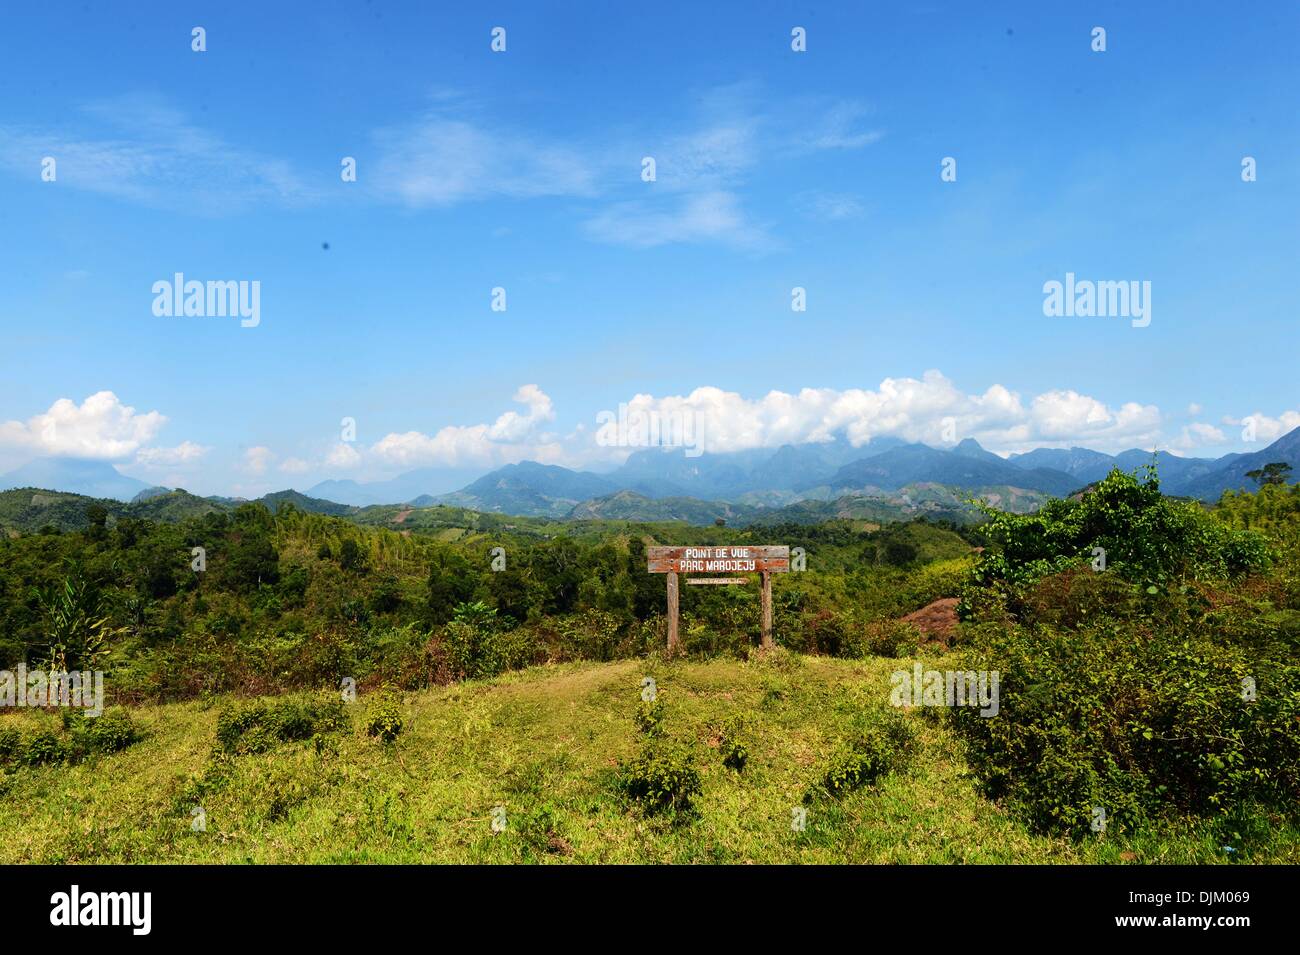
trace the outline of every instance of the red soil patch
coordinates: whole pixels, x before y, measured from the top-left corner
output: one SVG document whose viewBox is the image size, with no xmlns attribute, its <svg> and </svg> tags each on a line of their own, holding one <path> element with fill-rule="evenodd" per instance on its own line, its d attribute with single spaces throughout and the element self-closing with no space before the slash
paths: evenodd
<svg viewBox="0 0 1300 955">
<path fill-rule="evenodd" d="M 927 636 L 947 644 L 954 632 L 958 621 L 956 610 L 958 599 L 949 597 L 937 600 L 926 606 L 900 619 L 904 622 L 910 623 Z"/>
<path fill-rule="evenodd" d="M 403 523 L 406 519 L 414 510 L 409 508 L 408 509 L 401 511 L 392 518 L 392 523 Z"/>
</svg>

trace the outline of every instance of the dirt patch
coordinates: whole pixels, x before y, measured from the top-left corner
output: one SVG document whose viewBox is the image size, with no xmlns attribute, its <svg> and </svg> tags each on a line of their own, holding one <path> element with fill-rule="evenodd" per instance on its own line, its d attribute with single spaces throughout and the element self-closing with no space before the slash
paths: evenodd
<svg viewBox="0 0 1300 955">
<path fill-rule="evenodd" d="M 399 512 L 391 519 L 393 524 L 394 523 L 402 524 L 413 511 L 413 509 L 409 508 Z"/>
<path fill-rule="evenodd" d="M 937 600 L 926 606 L 901 618 L 903 622 L 911 624 L 928 637 L 948 645 L 959 621 L 955 610 L 959 599 L 950 597 Z"/>
</svg>

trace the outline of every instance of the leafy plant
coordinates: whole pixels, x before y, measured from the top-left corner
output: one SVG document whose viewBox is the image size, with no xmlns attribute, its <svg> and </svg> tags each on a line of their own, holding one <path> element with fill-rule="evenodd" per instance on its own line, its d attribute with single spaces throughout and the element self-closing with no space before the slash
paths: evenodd
<svg viewBox="0 0 1300 955">
<path fill-rule="evenodd" d="M 968 591 L 992 588 L 1005 594 L 1012 612 L 1018 612 L 1024 588 L 1046 576 L 1104 559 L 1104 573 L 1117 575 L 1155 595 L 1186 578 L 1225 579 L 1266 568 L 1270 560 L 1266 543 L 1260 535 L 1226 527 L 1197 504 L 1163 497 L 1153 465 L 1142 481 L 1117 469 L 1077 499 L 1054 499 L 1032 514 L 1010 514 L 980 504 L 990 518 L 983 530 L 998 547 L 984 552 L 971 572 L 958 614 L 970 620 L 976 600 Z"/>
<path fill-rule="evenodd" d="M 89 580 L 75 561 L 67 560 L 62 584 L 44 590 L 36 589 L 34 595 L 43 615 L 45 631 L 48 641 L 47 657 L 49 669 L 56 671 L 92 670 L 107 652 L 111 638 L 124 631 L 110 624 L 111 610 L 99 589 Z"/>
<path fill-rule="evenodd" d="M 969 758 L 989 796 L 1003 800 L 1037 830 L 1087 835 L 1096 807 L 1106 811 L 1107 831 L 1129 832 L 1156 814 L 1177 813 L 1214 816 L 1250 802 L 1294 813 L 1300 798 L 1300 669 L 1289 641 L 1254 634 L 1238 643 L 1221 632 L 1157 631 L 1138 639 L 1121 623 L 1107 622 L 1063 632 L 1046 627 L 980 627 L 963 667 L 1000 670 L 998 717 L 985 719 L 969 708 L 956 707 L 950 716 L 969 744 Z"/>
<path fill-rule="evenodd" d="M 674 817 L 681 817 L 693 811 L 693 800 L 701 794 L 701 782 L 689 749 L 683 744 L 659 739 L 646 742 L 636 755 L 619 763 L 615 778 L 615 785 L 625 798 L 638 805 L 648 815 L 665 814 Z"/>
<path fill-rule="evenodd" d="M 915 732 L 904 716 L 892 710 L 881 710 L 864 717 L 863 723 L 850 738 L 841 742 L 832 755 L 820 778 L 804 797 L 809 802 L 815 794 L 838 798 L 848 792 L 874 783 L 884 776 L 903 767 L 914 750 Z"/>
<path fill-rule="evenodd" d="M 653 700 L 639 700 L 633 715 L 634 722 L 640 732 L 651 737 L 662 735 L 663 730 L 663 722 L 665 714 L 665 707 L 661 698 L 657 695 Z"/>
<path fill-rule="evenodd" d="M 342 702 L 337 700 L 302 702 L 285 698 L 268 705 L 262 702 L 229 705 L 218 713 L 216 737 L 219 750 L 240 755 L 264 752 L 283 742 L 306 740 L 319 734 L 337 732 L 348 724 Z"/>
<path fill-rule="evenodd" d="M 453 618 L 444 630 L 451 666 L 464 679 L 485 678 L 497 675 L 505 669 L 506 661 L 495 609 L 479 601 L 457 605 Z"/>
<path fill-rule="evenodd" d="M 365 726 L 368 735 L 386 744 L 392 743 L 402 733 L 404 726 L 399 701 L 394 693 L 384 692 L 372 699 L 367 712 Z"/>
<path fill-rule="evenodd" d="M 716 734 L 723 765 L 738 772 L 742 772 L 747 764 L 749 756 L 749 751 L 745 739 L 746 734 L 744 721 L 739 717 L 731 717 L 720 724 L 716 730 Z"/>
</svg>

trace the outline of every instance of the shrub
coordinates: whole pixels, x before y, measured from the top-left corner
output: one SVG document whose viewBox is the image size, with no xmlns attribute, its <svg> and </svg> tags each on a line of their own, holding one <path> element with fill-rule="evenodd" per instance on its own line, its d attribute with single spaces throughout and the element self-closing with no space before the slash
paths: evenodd
<svg viewBox="0 0 1300 955">
<path fill-rule="evenodd" d="M 1000 670 L 999 715 L 985 720 L 968 708 L 956 707 L 950 715 L 969 744 L 969 757 L 988 795 L 1003 800 L 1036 830 L 1083 835 L 1089 832 L 1095 806 L 1106 810 L 1107 831 L 1131 831 L 1154 815 L 1173 812 L 1217 816 L 1229 807 L 1252 802 L 1293 812 L 1300 801 L 1300 666 L 1294 663 L 1294 647 L 1281 640 L 1268 644 L 1233 644 L 1217 632 L 1157 632 L 1136 638 L 1131 627 L 1107 623 L 1065 634 L 1046 627 L 978 627 L 964 668 Z M 1256 699 L 1248 700 L 1242 683 L 1253 679 Z"/>
<path fill-rule="evenodd" d="M 59 762 L 76 763 L 94 754 L 109 754 L 121 751 L 140 739 L 141 734 L 125 712 L 111 712 L 98 717 L 87 717 L 79 711 L 64 709 L 61 714 L 61 731 L 50 729 L 24 734 L 15 728 L 0 730 L 0 764 L 35 766 Z"/>
<path fill-rule="evenodd" d="M 263 723 L 265 719 L 265 706 L 259 703 L 248 705 L 235 704 L 224 709 L 218 713 L 217 720 L 216 739 L 220 748 L 227 752 L 236 752 L 240 750 L 243 737 L 247 732 Z"/>
<path fill-rule="evenodd" d="M 262 702 L 229 705 L 218 714 L 216 736 L 218 748 L 224 752 L 242 755 L 264 752 L 283 742 L 306 740 L 322 733 L 337 732 L 347 724 L 342 702 L 335 700 L 301 702 L 284 698 L 269 705 Z"/>
<path fill-rule="evenodd" d="M 904 621 L 892 620 L 868 622 L 863 629 L 860 646 L 854 648 L 860 651 L 854 655 L 863 656 L 868 654 L 890 658 L 896 658 L 913 654 L 922 641 L 922 633 L 913 625 Z"/>
<path fill-rule="evenodd" d="M 816 653 L 834 656 L 839 656 L 845 653 L 852 640 L 852 625 L 846 615 L 828 610 L 823 610 L 807 616 L 803 620 L 801 651 L 808 653 Z"/>
<path fill-rule="evenodd" d="M 1227 579 L 1267 567 L 1270 559 L 1265 539 L 1254 532 L 1229 528 L 1195 503 L 1174 500 L 1161 495 L 1154 468 L 1149 468 L 1144 482 L 1117 469 L 1078 499 L 1053 499 L 1033 514 L 1016 515 L 981 506 L 991 518 L 983 529 L 999 548 L 985 551 L 972 570 L 959 611 L 965 620 L 972 618 L 973 602 L 966 591 L 992 587 L 1008 594 L 1010 610 L 1018 615 L 1023 590 L 1043 577 L 1092 563 L 1094 548 L 1105 550 L 1106 574 L 1114 574 L 1155 594 L 1186 578 Z"/>
<path fill-rule="evenodd" d="M 892 710 L 880 710 L 872 713 L 848 740 L 841 743 L 833 754 L 820 778 L 809 791 L 805 798 L 809 802 L 814 794 L 838 798 L 848 792 L 874 783 L 882 777 L 903 767 L 914 749 L 914 732 L 906 717 Z"/>
<path fill-rule="evenodd" d="M 701 792 L 700 776 L 694 767 L 691 753 L 684 745 L 661 740 L 645 743 L 635 757 L 619 762 L 614 783 L 625 798 L 637 804 L 648 815 L 665 814 L 676 817 L 690 813 L 693 808 L 693 801 Z"/>
<path fill-rule="evenodd" d="M 732 717 L 721 723 L 715 730 L 723 765 L 738 772 L 742 772 L 747 764 L 749 753 L 745 740 L 745 725 L 739 717 Z"/>
<path fill-rule="evenodd" d="M 64 739 L 58 734 L 52 731 L 39 731 L 25 738 L 20 755 L 20 762 L 28 766 L 35 766 L 66 761 L 69 754 Z"/>
<path fill-rule="evenodd" d="M 634 713 L 634 721 L 639 731 L 648 736 L 657 736 L 662 734 L 665 708 L 661 699 L 657 695 L 654 700 L 647 701 L 643 699 L 639 701 Z"/>
<path fill-rule="evenodd" d="M 445 640 L 451 665 L 458 675 L 466 679 L 493 677 L 502 672 L 506 665 L 495 609 L 477 601 L 457 606 L 453 620 L 445 627 Z"/>
<path fill-rule="evenodd" d="M 140 738 L 140 732 L 125 712 L 105 713 L 97 718 L 87 720 L 85 735 L 88 750 L 93 753 L 106 754 L 118 752 L 127 748 Z"/>
<path fill-rule="evenodd" d="M 1021 619 L 1027 623 L 1042 623 L 1057 627 L 1073 628 L 1106 617 L 1131 620 L 1141 609 L 1138 586 L 1116 574 L 1094 571 L 1088 566 L 1045 577 L 1028 587 L 1021 599 Z"/>
<path fill-rule="evenodd" d="M 400 734 L 404 727 L 399 701 L 394 694 L 385 692 L 373 699 L 368 710 L 365 723 L 367 735 L 377 738 L 385 744 L 393 742 Z"/>
<path fill-rule="evenodd" d="M 0 728 L 0 764 L 6 763 L 16 758 L 22 747 L 22 737 L 18 730 L 11 728 Z"/>
</svg>

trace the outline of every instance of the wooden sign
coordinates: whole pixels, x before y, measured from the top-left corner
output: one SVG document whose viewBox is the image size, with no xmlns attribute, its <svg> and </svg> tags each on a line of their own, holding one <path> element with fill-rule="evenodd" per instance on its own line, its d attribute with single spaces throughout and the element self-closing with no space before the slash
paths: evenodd
<svg viewBox="0 0 1300 955">
<path fill-rule="evenodd" d="M 789 548 L 785 546 L 700 546 L 678 547 L 653 546 L 647 548 L 648 570 L 653 573 L 714 573 L 727 574 L 741 572 L 789 572 Z"/>
<path fill-rule="evenodd" d="M 771 574 L 789 572 L 789 546 L 652 546 L 647 548 L 648 572 L 666 574 L 667 589 L 668 648 L 671 655 L 682 651 L 678 625 L 679 609 L 679 574 L 700 573 L 730 573 L 757 572 L 761 579 L 761 645 L 767 649 L 774 647 L 772 631 L 773 618 Z M 687 578 L 687 584 L 712 585 L 745 584 L 750 578 L 733 577 Z"/>
</svg>

